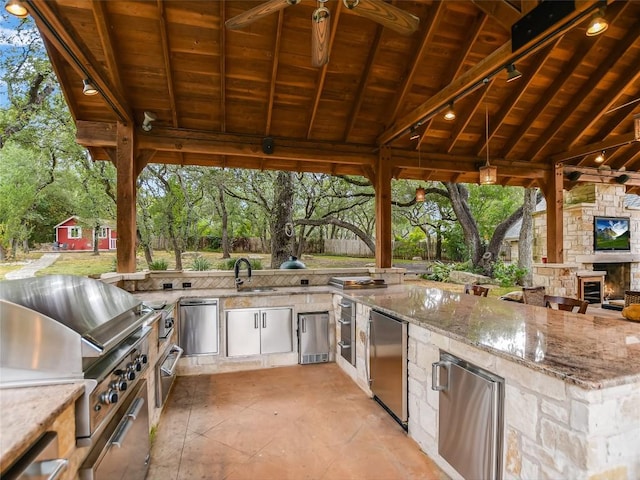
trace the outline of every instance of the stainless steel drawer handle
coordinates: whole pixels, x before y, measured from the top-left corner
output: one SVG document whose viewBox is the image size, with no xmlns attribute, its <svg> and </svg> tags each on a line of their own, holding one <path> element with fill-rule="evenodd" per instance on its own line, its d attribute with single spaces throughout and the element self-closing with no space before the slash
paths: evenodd
<svg viewBox="0 0 640 480">
<path fill-rule="evenodd" d="M 134 401 L 134 403 L 129 412 L 125 418 L 126 420 L 122 423 L 120 428 L 118 429 L 111 442 L 110 442 L 112 446 L 120 448 L 122 447 L 128 433 L 132 427 L 136 418 L 143 406 L 145 401 L 144 398 L 139 398 Z"/>
<path fill-rule="evenodd" d="M 338 322 L 343 325 L 349 325 L 351 324 L 351 320 L 347 320 L 339 319 Z"/>
<path fill-rule="evenodd" d="M 342 308 L 349 308 L 349 310 L 352 306 L 352 304 L 344 304 L 340 302 L 338 305 Z"/>
<path fill-rule="evenodd" d="M 350 342 L 345 342 L 341 341 L 337 344 L 343 349 L 347 349 L 351 348 L 351 346 Z"/>
<path fill-rule="evenodd" d="M 162 373 L 166 374 L 167 376 L 171 376 L 174 374 L 179 360 L 183 354 L 184 350 L 180 347 L 175 344 L 170 350 L 170 354 L 177 353 L 173 362 L 171 366 L 167 368 L 163 365 L 161 368 Z"/>
<path fill-rule="evenodd" d="M 446 391 L 448 388 L 448 377 L 447 380 L 447 384 L 443 385 L 440 384 L 440 378 L 438 374 L 440 367 L 446 368 L 447 374 L 449 370 L 448 368 L 448 362 L 444 362 L 440 361 L 441 362 L 436 362 L 432 364 L 432 390 L 437 391 Z"/>
</svg>

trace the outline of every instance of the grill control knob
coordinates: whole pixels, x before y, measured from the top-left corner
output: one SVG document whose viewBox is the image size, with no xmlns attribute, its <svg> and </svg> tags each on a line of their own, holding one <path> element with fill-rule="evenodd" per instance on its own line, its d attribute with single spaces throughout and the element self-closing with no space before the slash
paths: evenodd
<svg viewBox="0 0 640 480">
<path fill-rule="evenodd" d="M 114 371 L 114 374 L 120 377 L 124 380 L 133 381 L 135 378 L 135 373 L 133 370 L 129 369 L 125 370 L 119 370 L 121 369 Z"/>
<path fill-rule="evenodd" d="M 110 387 L 111 389 L 119 391 L 123 391 L 127 390 L 127 383 L 125 379 L 120 378 L 118 380 L 111 382 Z"/>
<path fill-rule="evenodd" d="M 117 403 L 118 399 L 118 393 L 111 389 L 106 392 L 101 394 L 100 398 L 100 402 L 107 405 L 110 404 Z"/>
<path fill-rule="evenodd" d="M 135 364 L 135 370 L 139 372 L 142 370 L 142 365 L 139 359 L 136 359 Z"/>
<path fill-rule="evenodd" d="M 141 363 L 143 364 L 147 364 L 148 360 L 148 356 L 145 354 L 140 354 L 138 358 Z"/>
</svg>

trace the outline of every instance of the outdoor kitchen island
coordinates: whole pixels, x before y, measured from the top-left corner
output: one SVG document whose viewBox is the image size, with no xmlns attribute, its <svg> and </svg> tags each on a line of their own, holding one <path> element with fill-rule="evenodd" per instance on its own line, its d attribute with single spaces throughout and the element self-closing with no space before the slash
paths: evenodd
<svg viewBox="0 0 640 480">
<path fill-rule="evenodd" d="M 409 323 L 408 334 L 408 434 L 453 478 L 461 478 L 438 453 L 439 394 L 432 390 L 432 364 L 439 361 L 441 350 L 504 378 L 504 425 L 500 463 L 503 479 L 559 478 L 584 479 L 640 479 L 640 324 L 621 320 L 576 314 L 434 289 L 397 285 L 381 291 L 341 292 L 357 303 L 358 357 L 356 369 L 338 357 L 336 361 L 370 395 L 364 354 L 370 310 L 374 309 Z"/>
</svg>

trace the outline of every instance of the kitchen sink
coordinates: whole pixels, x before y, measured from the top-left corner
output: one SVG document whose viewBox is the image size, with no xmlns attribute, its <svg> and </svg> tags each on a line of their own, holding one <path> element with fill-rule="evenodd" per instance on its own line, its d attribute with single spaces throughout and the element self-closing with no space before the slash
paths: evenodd
<svg viewBox="0 0 640 480">
<path fill-rule="evenodd" d="M 271 287 L 241 287 L 236 290 L 239 292 L 264 292 L 275 291 L 275 288 Z"/>
</svg>

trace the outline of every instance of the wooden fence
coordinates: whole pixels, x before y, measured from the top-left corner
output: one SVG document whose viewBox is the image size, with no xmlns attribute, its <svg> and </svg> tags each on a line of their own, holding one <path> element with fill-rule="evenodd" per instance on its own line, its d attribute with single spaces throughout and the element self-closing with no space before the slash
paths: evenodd
<svg viewBox="0 0 640 480">
<path fill-rule="evenodd" d="M 324 253 L 329 254 L 362 257 L 368 257 L 374 255 L 374 254 L 362 240 L 358 239 L 324 239 Z"/>
</svg>

